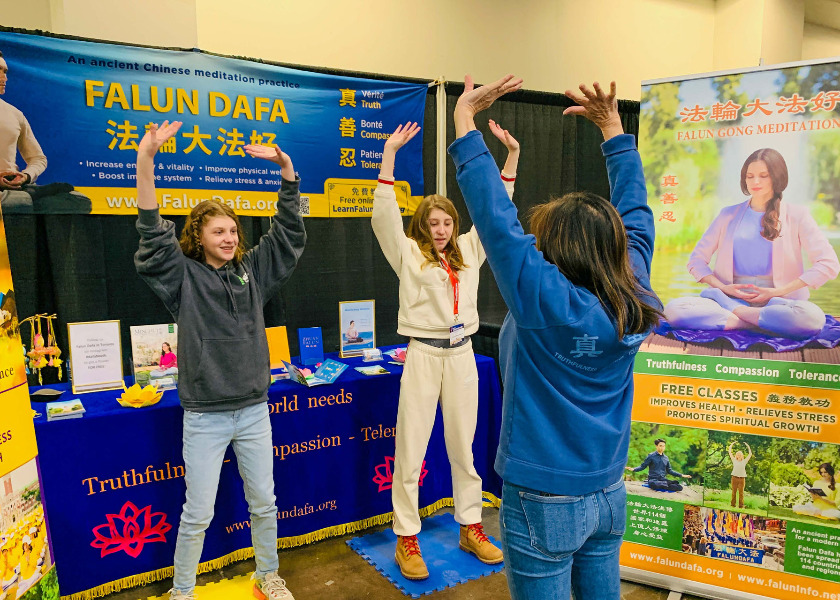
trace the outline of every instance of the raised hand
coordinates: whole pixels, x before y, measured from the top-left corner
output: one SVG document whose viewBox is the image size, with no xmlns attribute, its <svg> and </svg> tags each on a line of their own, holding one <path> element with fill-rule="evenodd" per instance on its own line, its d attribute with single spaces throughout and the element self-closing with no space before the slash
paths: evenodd
<svg viewBox="0 0 840 600">
<path fill-rule="evenodd" d="M 153 122 L 138 145 L 138 157 L 136 166 L 137 172 L 137 202 L 138 209 L 150 210 L 158 207 L 155 190 L 154 175 L 154 156 L 165 142 L 174 136 L 181 127 L 182 122 L 174 120 L 171 124 L 168 120 L 159 126 Z"/>
<path fill-rule="evenodd" d="M 386 141 L 384 148 L 387 151 L 392 151 L 395 153 L 415 136 L 421 129 L 417 123 L 408 122 L 404 125 L 399 125 L 397 128 Z"/>
<path fill-rule="evenodd" d="M 138 156 L 145 156 L 152 158 L 166 141 L 177 133 L 183 123 L 180 121 L 165 121 L 159 127 L 157 123 L 152 123 L 137 148 L 137 152 Z"/>
<path fill-rule="evenodd" d="M 505 146 L 509 152 L 518 152 L 520 149 L 520 143 L 510 134 L 508 130 L 504 129 L 498 124 L 494 120 L 490 119 L 488 123 L 490 130 Z"/>
<path fill-rule="evenodd" d="M 585 117 L 600 128 L 606 139 L 622 133 L 623 129 L 618 112 L 618 106 L 616 96 L 616 85 L 614 81 L 610 85 L 610 93 L 605 93 L 598 82 L 593 83 L 592 90 L 584 84 L 579 85 L 580 93 L 567 90 L 564 94 L 579 105 L 570 107 L 564 110 L 564 115 L 577 115 Z"/>
<path fill-rule="evenodd" d="M 244 151 L 250 156 L 255 158 L 259 158 L 271 161 L 277 164 L 282 168 L 292 164 L 289 156 L 285 153 L 276 144 L 272 147 L 261 145 L 250 145 L 250 144 L 243 147 Z"/>
<path fill-rule="evenodd" d="M 153 122 L 149 129 L 145 134 L 138 147 L 138 156 L 142 156 L 152 158 L 158 151 L 165 142 L 175 135 L 182 125 L 182 121 L 177 121 L 169 122 L 168 120 L 159 126 Z"/>
<path fill-rule="evenodd" d="M 512 75 L 507 75 L 490 84 L 475 88 L 471 75 L 465 75 L 465 88 L 456 105 L 456 114 L 460 109 L 467 114 L 472 116 L 490 107 L 496 99 L 508 93 L 514 92 L 521 88 L 523 80 Z"/>
</svg>

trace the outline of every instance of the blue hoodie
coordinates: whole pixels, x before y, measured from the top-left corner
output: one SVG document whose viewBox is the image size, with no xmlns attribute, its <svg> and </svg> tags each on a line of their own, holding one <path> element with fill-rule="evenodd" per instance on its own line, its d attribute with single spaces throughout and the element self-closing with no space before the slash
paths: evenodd
<svg viewBox="0 0 840 600">
<path fill-rule="evenodd" d="M 597 491 L 620 480 L 626 464 L 633 393 L 633 364 L 637 349 L 647 334 L 626 335 L 619 341 L 614 320 L 591 291 L 573 284 L 537 250 L 535 237 L 524 233 L 515 207 L 506 194 L 496 166 L 478 130 L 457 139 L 449 149 L 457 168 L 457 179 L 501 293 L 509 309 L 499 337 L 500 361 L 504 383 L 504 404 L 501 437 L 495 467 L 502 479 L 513 484 L 559 495 L 580 495 Z M 627 230 L 630 265 L 642 288 L 650 292 L 649 304 L 660 307 L 649 282 L 655 227 L 647 201 L 641 161 L 632 136 L 624 133 L 603 143 L 613 201 Z"/>
</svg>

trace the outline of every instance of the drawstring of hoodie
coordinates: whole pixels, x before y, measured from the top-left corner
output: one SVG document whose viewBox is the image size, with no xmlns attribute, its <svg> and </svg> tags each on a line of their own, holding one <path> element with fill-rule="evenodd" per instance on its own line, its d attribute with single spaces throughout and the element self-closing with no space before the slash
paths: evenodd
<svg viewBox="0 0 840 600">
<path fill-rule="evenodd" d="M 217 269 L 213 269 L 220 279 L 226 291 L 229 298 L 233 316 L 238 320 L 238 308 L 233 294 L 229 276 L 231 267 L 230 267 L 229 263 L 225 265 L 225 278 L 223 278 Z"/>
</svg>

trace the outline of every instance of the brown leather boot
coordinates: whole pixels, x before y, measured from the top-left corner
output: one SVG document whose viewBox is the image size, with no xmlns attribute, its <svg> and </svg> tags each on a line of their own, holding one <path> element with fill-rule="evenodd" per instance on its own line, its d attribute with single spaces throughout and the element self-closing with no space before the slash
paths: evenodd
<svg viewBox="0 0 840 600">
<path fill-rule="evenodd" d="M 416 536 L 398 536 L 398 542 L 396 547 L 395 558 L 402 574 L 406 579 L 413 580 L 420 580 L 428 578 L 429 573 L 421 553 Z"/>
<path fill-rule="evenodd" d="M 504 560 L 502 551 L 490 542 L 483 530 L 481 523 L 469 525 L 462 525 L 460 529 L 460 548 L 465 551 L 474 554 L 481 562 L 488 564 L 498 564 Z"/>
</svg>

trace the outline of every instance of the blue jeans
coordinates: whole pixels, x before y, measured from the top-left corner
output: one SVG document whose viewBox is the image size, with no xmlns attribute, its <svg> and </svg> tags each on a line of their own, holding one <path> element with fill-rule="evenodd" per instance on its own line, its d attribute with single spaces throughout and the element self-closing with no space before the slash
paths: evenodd
<svg viewBox="0 0 840 600">
<path fill-rule="evenodd" d="M 623 480 L 599 491 L 582 496 L 542 495 L 539 491 L 504 483 L 500 514 L 502 542 L 509 588 L 513 600 L 567 600 L 573 591 L 576 600 L 616 600 L 620 599 L 619 552 L 626 523 L 626 492 Z"/>
<path fill-rule="evenodd" d="M 212 519 L 222 464 L 227 446 L 232 442 L 250 511 L 252 543 L 255 550 L 257 578 L 278 570 L 277 539 L 277 510 L 275 501 L 273 476 L 274 456 L 268 407 L 265 402 L 238 410 L 203 413 L 184 411 L 183 442 L 183 456 L 185 464 L 186 496 L 177 537 L 174 561 L 174 589 L 187 593 L 195 588 L 196 574 L 202 551 L 205 531 Z"/>
</svg>

